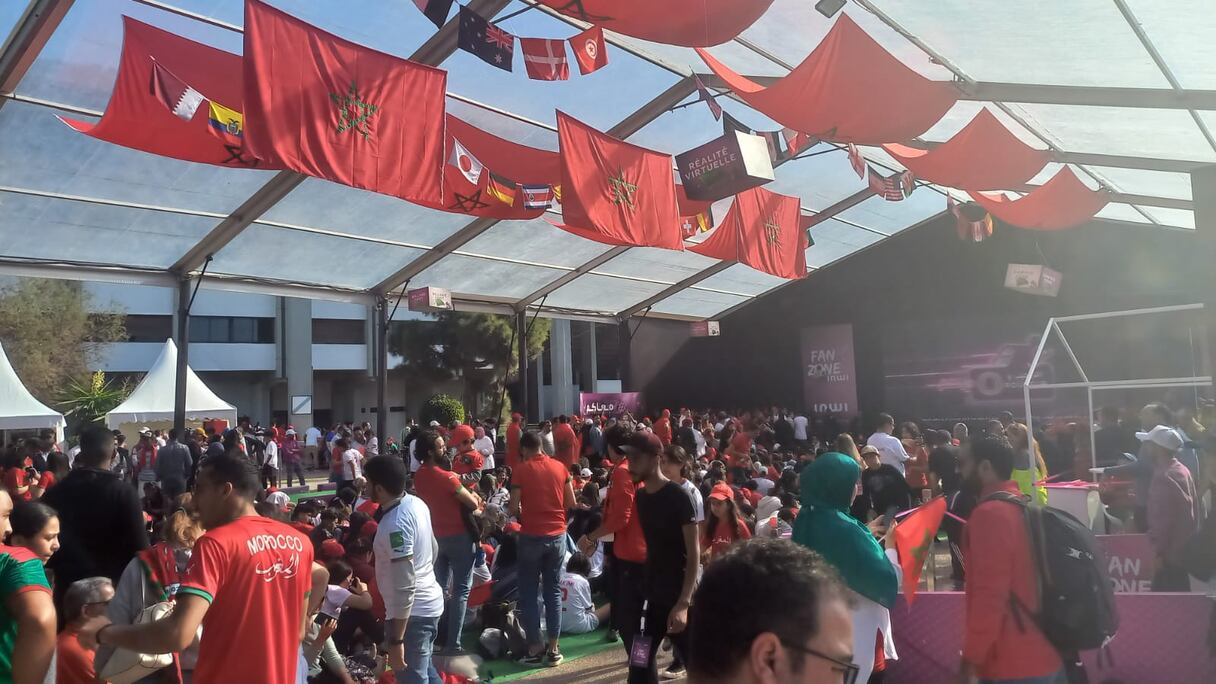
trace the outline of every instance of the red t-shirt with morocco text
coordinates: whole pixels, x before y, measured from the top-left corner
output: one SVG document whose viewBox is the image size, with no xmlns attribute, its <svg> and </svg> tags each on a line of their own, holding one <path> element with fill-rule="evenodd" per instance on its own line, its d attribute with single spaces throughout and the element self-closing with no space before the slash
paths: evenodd
<svg viewBox="0 0 1216 684">
<path fill-rule="evenodd" d="M 243 681 L 255 681 L 267 684 L 296 684 L 304 600 L 310 590 L 313 547 L 308 538 L 288 525 L 260 516 L 246 516 L 207 532 L 196 543 L 178 594 L 199 595 L 211 603 L 203 621 L 203 634 L 193 681 L 197 684 L 230 684 Z"/>
<path fill-rule="evenodd" d="M 431 514 L 433 533 L 436 538 L 448 537 L 467 533 L 461 517 L 461 505 L 456 498 L 456 493 L 462 486 L 460 479 L 454 472 L 442 469 L 432 464 L 427 464 L 420 467 L 415 474 L 415 487 L 417 494 L 429 508 Z"/>
<path fill-rule="evenodd" d="M 520 489 L 520 521 L 522 534 L 534 536 L 558 536 L 566 533 L 567 513 L 565 506 L 565 484 L 571 480 L 570 472 L 560 461 L 543 455 L 539 455 L 521 461 L 511 472 L 511 489 Z"/>
</svg>

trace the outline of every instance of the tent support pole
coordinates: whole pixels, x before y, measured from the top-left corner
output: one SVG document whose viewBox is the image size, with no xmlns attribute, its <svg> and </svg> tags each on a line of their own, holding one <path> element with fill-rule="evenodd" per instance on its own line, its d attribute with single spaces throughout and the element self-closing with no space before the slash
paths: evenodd
<svg viewBox="0 0 1216 684">
<path fill-rule="evenodd" d="M 375 318 L 373 328 L 375 335 L 374 345 L 377 398 L 377 409 L 376 432 L 380 453 L 387 453 L 387 426 L 388 418 L 387 395 L 387 356 L 388 310 L 386 297 L 377 295 L 374 308 Z"/>
<path fill-rule="evenodd" d="M 187 379 L 189 343 L 189 326 L 190 308 L 192 301 L 192 280 L 188 275 L 178 281 L 178 301 L 176 335 L 177 357 L 174 405 L 174 420 L 173 424 L 179 439 L 183 444 L 186 440 L 185 425 L 186 421 Z"/>
<path fill-rule="evenodd" d="M 520 381 L 520 392 L 519 396 L 523 399 L 522 406 L 513 407 L 513 412 L 517 411 L 525 416 L 523 422 L 526 427 L 538 412 L 535 408 L 532 398 L 532 389 L 530 385 L 530 360 L 528 354 L 528 317 L 526 309 L 521 309 L 515 314 L 516 338 L 518 345 L 518 374 Z M 501 416 L 494 416 L 496 420 Z"/>
<path fill-rule="evenodd" d="M 1197 247 L 1210 255 L 1216 247 L 1216 165 L 1206 165 L 1192 171 L 1190 176 L 1192 190 L 1194 194 L 1196 237 Z M 1207 372 L 1213 376 L 1213 383 L 1216 388 L 1216 292 L 1212 291 L 1216 283 L 1216 270 L 1204 269 L 1204 280 L 1199 284 L 1198 291 L 1205 293 L 1203 299 L 1204 310 L 1202 316 L 1206 329 L 1206 354 Z"/>
</svg>

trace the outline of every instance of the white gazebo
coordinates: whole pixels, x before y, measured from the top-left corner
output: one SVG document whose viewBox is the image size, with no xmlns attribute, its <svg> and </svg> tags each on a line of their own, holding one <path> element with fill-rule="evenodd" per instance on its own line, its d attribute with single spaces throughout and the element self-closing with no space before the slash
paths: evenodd
<svg viewBox="0 0 1216 684">
<path fill-rule="evenodd" d="M 1 344 L 0 346 L 0 430 L 37 430 L 50 428 L 56 430 L 56 442 L 62 442 L 64 434 L 65 422 L 64 416 L 41 403 L 26 388 L 13 369 Z"/>
<path fill-rule="evenodd" d="M 157 429 L 171 427 L 174 417 L 175 384 L 176 380 L 177 348 L 172 339 L 166 341 L 160 354 L 143 379 L 126 400 L 106 415 L 107 427 L 133 432 L 143 425 Z M 234 425 L 237 417 L 237 409 L 218 397 L 188 366 L 186 372 L 186 421 L 196 423 L 210 419 L 223 419 Z"/>
</svg>

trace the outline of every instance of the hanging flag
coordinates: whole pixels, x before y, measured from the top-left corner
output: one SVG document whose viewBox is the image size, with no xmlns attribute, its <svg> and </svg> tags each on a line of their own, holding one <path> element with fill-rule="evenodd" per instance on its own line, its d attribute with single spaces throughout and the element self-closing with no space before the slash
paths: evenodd
<svg viewBox="0 0 1216 684">
<path fill-rule="evenodd" d="M 796 151 L 789 146 L 784 131 L 758 131 L 747 126 L 729 114 L 724 112 L 722 117 L 724 132 L 738 131 L 762 137 L 765 142 L 771 161 L 774 165 L 788 160 L 796 155 Z M 811 138 L 807 136 L 806 142 L 810 142 Z"/>
<path fill-rule="evenodd" d="M 970 203 L 959 206 L 952 197 L 947 193 L 947 209 L 954 217 L 956 221 L 956 231 L 959 239 L 978 243 L 991 236 L 993 232 L 993 223 L 991 215 L 987 211 L 983 211 L 983 216 L 979 219 L 972 218 L 977 212 L 983 209 L 977 205 Z"/>
<path fill-rule="evenodd" d="M 562 186 L 559 184 L 552 186 L 553 192 L 553 196 L 557 203 L 561 203 L 562 199 Z"/>
<path fill-rule="evenodd" d="M 514 206 L 517 185 L 515 182 L 489 171 L 487 185 L 487 191 L 492 197 L 509 206 Z"/>
<path fill-rule="evenodd" d="M 702 243 L 690 246 L 689 250 L 702 255 L 724 260 L 738 261 L 758 270 L 781 278 L 794 279 L 807 275 L 805 256 L 806 244 L 804 238 L 806 233 L 803 229 L 799 198 L 774 193 L 761 187 L 755 187 L 737 194 L 731 208 L 714 234 Z"/>
<path fill-rule="evenodd" d="M 946 500 L 942 495 L 922 505 L 904 518 L 896 527 L 893 534 L 903 577 L 903 591 L 909 606 L 913 602 L 926 557 L 930 552 L 947 507 Z"/>
<path fill-rule="evenodd" d="M 445 23 L 451 7 L 453 0 L 414 0 L 414 3 L 418 8 L 437 28 L 441 28 Z"/>
<path fill-rule="evenodd" d="M 492 66 L 508 71 L 512 71 L 514 35 L 490 23 L 474 11 L 464 6 L 460 6 L 458 15 L 459 19 L 459 29 L 458 44 L 459 48 L 473 54 Z"/>
<path fill-rule="evenodd" d="M 720 120 L 723 113 L 722 107 L 716 101 L 715 97 L 698 76 L 694 74 L 694 78 L 698 93 L 702 101 L 704 101 L 716 120 Z"/>
<path fill-rule="evenodd" d="M 791 128 L 785 127 L 781 132 L 784 139 L 790 156 L 795 156 L 800 152 L 818 142 L 807 134 L 799 132 Z"/>
<path fill-rule="evenodd" d="M 566 56 L 565 47 L 565 41 L 558 39 L 530 38 L 520 38 L 521 48 L 528 76 L 532 79 L 552 81 L 557 80 L 567 80 L 569 76 L 569 67 Z"/>
<path fill-rule="evenodd" d="M 184 82 L 158 63 L 153 62 L 152 74 L 150 87 L 153 94 L 176 116 L 184 121 L 190 121 L 206 98 L 198 91 Z"/>
<path fill-rule="evenodd" d="M 884 177 L 872 166 L 867 165 L 868 172 L 867 181 L 868 187 L 876 194 L 888 201 L 902 201 L 905 197 L 901 174 L 893 174 L 889 177 Z"/>
<path fill-rule="evenodd" d="M 523 195 L 523 204 L 526 209 L 546 209 L 552 206 L 554 192 L 552 186 L 546 185 L 530 185 L 524 184 L 520 186 Z"/>
<path fill-rule="evenodd" d="M 562 229 L 585 238 L 608 244 L 656 247 L 683 250 L 671 156 L 619 140 L 579 122 L 559 110 L 557 116 L 562 174 Z"/>
<path fill-rule="evenodd" d="M 849 143 L 847 146 L 847 152 L 849 161 L 852 168 L 860 178 L 865 179 L 866 175 L 866 164 L 859 150 L 855 144 Z"/>
<path fill-rule="evenodd" d="M 906 170 L 899 174 L 899 179 L 902 193 L 906 197 L 910 196 L 916 187 L 914 174 L 910 170 Z"/>
<path fill-rule="evenodd" d="M 213 101 L 209 101 L 209 113 L 208 120 L 211 132 L 225 141 L 234 145 L 241 145 L 244 129 L 243 117 L 242 113 L 219 104 Z"/>
<path fill-rule="evenodd" d="M 431 206 L 442 202 L 446 72 L 371 49 L 334 36 L 258 0 L 247 0 L 244 26 L 245 146 L 256 157 L 301 173 Z"/>
<path fill-rule="evenodd" d="M 587 75 L 605 66 L 608 62 L 608 57 L 602 29 L 598 26 L 594 26 L 569 39 L 575 57 L 582 75 Z"/>
<path fill-rule="evenodd" d="M 472 185 L 478 185 L 483 169 L 483 164 L 466 149 L 459 141 L 453 138 L 453 149 L 448 163 L 456 167 Z"/>
</svg>

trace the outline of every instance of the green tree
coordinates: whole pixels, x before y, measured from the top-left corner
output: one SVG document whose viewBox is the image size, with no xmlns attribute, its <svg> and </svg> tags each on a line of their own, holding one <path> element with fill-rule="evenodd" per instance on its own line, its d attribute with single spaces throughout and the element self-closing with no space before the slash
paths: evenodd
<svg viewBox="0 0 1216 684">
<path fill-rule="evenodd" d="M 503 385 L 515 379 L 518 372 L 518 342 L 513 335 L 515 318 L 494 314 L 459 312 L 441 312 L 432 320 L 393 323 L 389 337 L 389 349 L 404 359 L 402 368 L 409 376 L 435 382 L 461 378 L 464 383 L 464 405 L 475 408 L 480 416 L 490 416 L 493 412 Z M 530 327 L 527 348 L 531 359 L 540 354 L 550 334 L 550 320 L 529 318 Z"/>
<path fill-rule="evenodd" d="M 135 388 L 129 379 L 119 383 L 105 378 L 104 371 L 94 371 L 86 382 L 72 381 L 66 391 L 61 394 L 61 404 L 66 416 L 70 418 L 79 426 L 98 424 L 102 423 L 106 415 L 125 400 Z"/>
<path fill-rule="evenodd" d="M 15 285 L 0 290 L 0 340 L 17 374 L 33 395 L 47 404 L 57 404 L 69 390 L 73 383 L 90 386 L 89 369 L 97 360 L 102 344 L 127 339 L 123 314 L 110 311 L 97 311 L 79 282 L 48 279 L 21 279 Z"/>
</svg>

